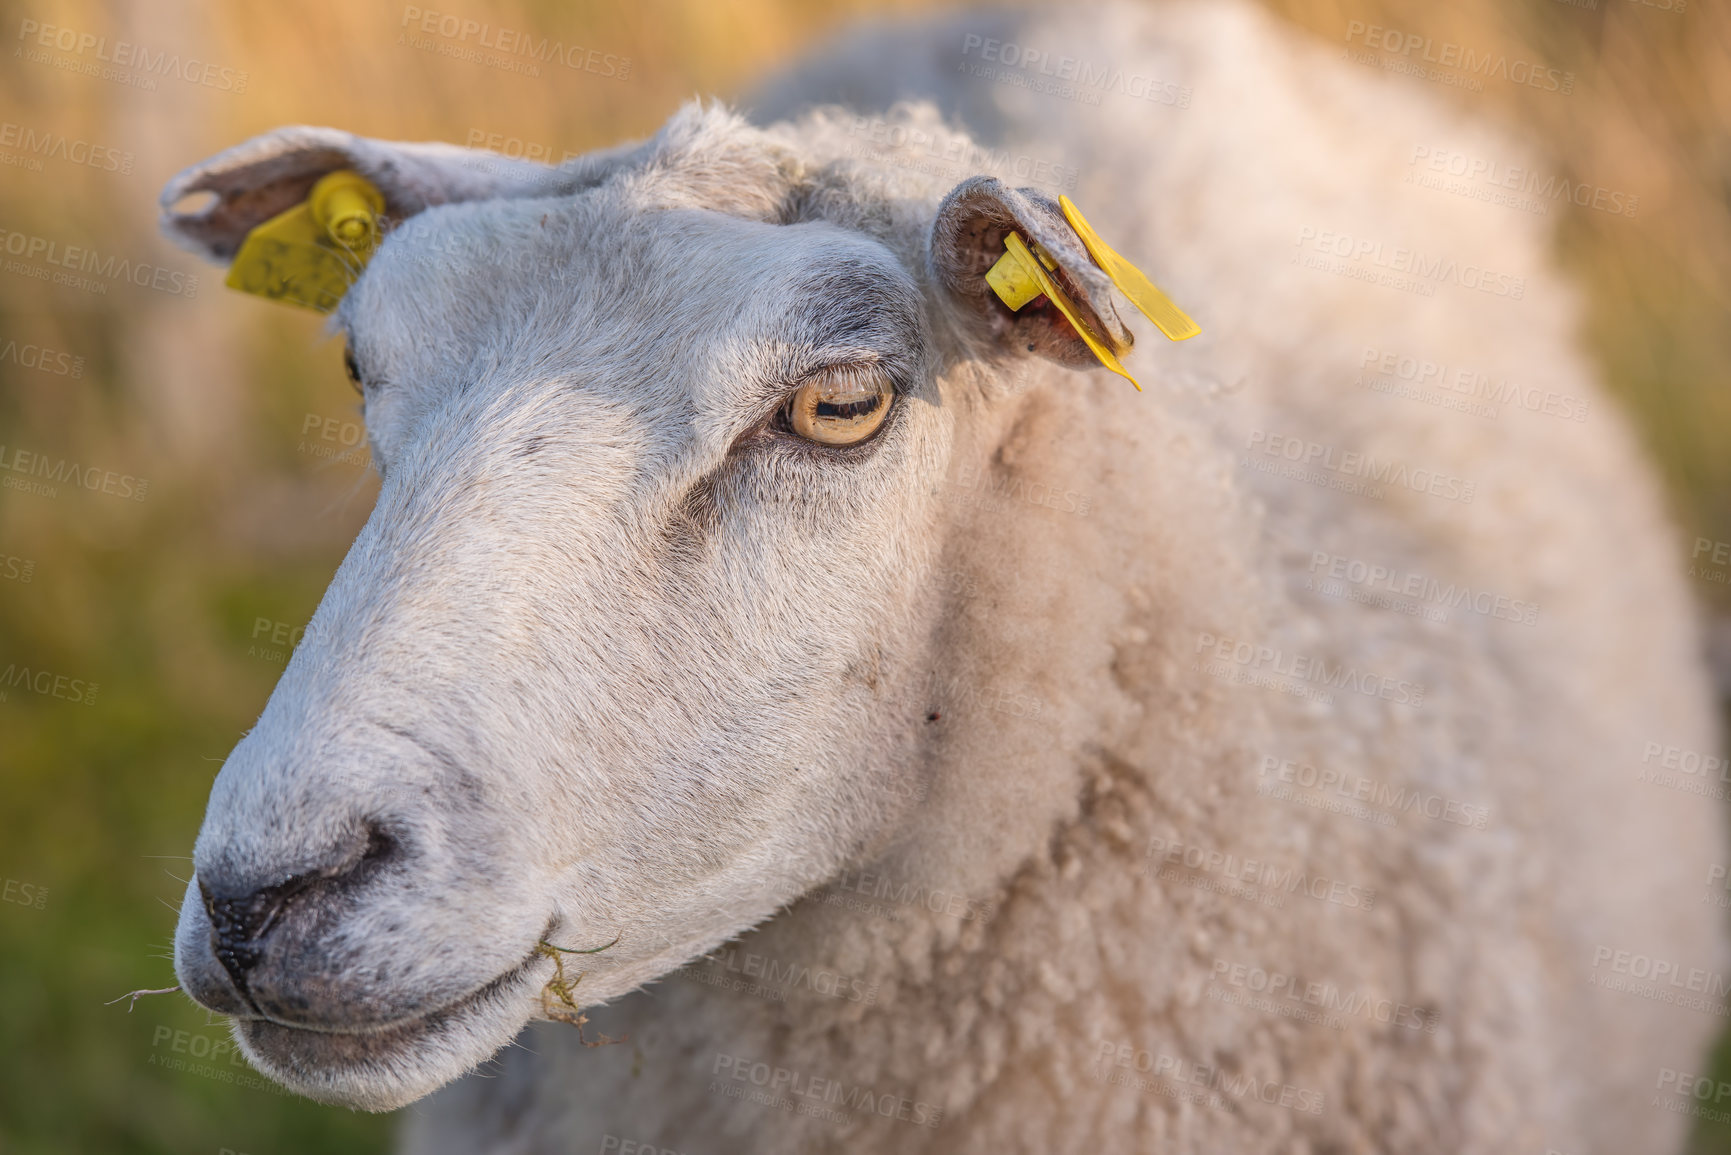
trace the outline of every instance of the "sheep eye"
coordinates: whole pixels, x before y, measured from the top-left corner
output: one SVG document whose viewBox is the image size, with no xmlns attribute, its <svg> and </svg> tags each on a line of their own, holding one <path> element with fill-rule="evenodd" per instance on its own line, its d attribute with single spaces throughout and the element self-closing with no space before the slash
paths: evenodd
<svg viewBox="0 0 1731 1155">
<path fill-rule="evenodd" d="M 345 346 L 343 358 L 344 366 L 348 378 L 358 393 L 362 391 L 362 381 L 357 362 L 351 349 Z"/>
<path fill-rule="evenodd" d="M 800 386 L 790 398 L 786 412 L 786 422 L 793 432 L 810 441 L 827 446 L 849 446 L 866 440 L 884 424 L 894 399 L 894 388 L 886 377 L 873 369 L 841 369 L 829 371 Z"/>
</svg>

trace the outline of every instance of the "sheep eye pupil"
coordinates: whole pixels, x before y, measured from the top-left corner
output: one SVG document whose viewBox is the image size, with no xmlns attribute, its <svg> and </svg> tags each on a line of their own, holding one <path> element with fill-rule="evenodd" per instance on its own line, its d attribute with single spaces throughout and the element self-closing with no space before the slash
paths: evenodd
<svg viewBox="0 0 1731 1155">
<path fill-rule="evenodd" d="M 798 388 L 788 404 L 785 421 L 794 433 L 807 440 L 827 446 L 847 446 L 863 442 L 884 424 L 894 397 L 893 387 L 885 375 L 868 368 L 844 368 L 828 372 Z"/>
<path fill-rule="evenodd" d="M 882 403 L 881 396 L 841 403 L 820 401 L 816 407 L 816 415 L 821 418 L 849 420 L 867 415 Z"/>
</svg>

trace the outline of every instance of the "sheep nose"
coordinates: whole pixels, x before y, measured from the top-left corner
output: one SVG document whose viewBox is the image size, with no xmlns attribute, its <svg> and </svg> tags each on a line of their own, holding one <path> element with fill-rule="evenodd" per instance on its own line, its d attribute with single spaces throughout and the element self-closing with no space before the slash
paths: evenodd
<svg viewBox="0 0 1731 1155">
<path fill-rule="evenodd" d="M 314 876 L 301 875 L 239 897 L 215 897 L 200 879 L 200 890 L 211 927 L 213 952 L 240 989 L 246 990 L 246 976 L 263 958 L 263 940 L 288 904 L 309 888 L 315 880 Z"/>
<path fill-rule="evenodd" d="M 201 873 L 197 882 L 211 929 L 211 947 L 215 956 L 243 994 L 247 989 L 247 976 L 265 957 L 266 940 L 272 929 L 295 903 L 308 900 L 309 892 L 328 892 L 341 888 L 378 865 L 396 847 L 395 840 L 371 824 L 353 846 L 343 847 L 331 856 L 338 862 L 330 869 L 293 875 L 283 881 L 241 894 L 225 894 L 221 881 L 212 886 Z"/>
</svg>

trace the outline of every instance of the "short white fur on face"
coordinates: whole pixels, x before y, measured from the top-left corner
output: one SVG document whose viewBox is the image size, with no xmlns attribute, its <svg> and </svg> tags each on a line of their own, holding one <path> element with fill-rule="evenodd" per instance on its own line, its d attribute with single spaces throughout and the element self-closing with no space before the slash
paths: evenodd
<svg viewBox="0 0 1731 1155">
<path fill-rule="evenodd" d="M 620 996 L 766 918 L 886 836 L 914 765 L 908 741 L 922 710 L 924 584 L 952 421 L 938 397 L 930 307 L 914 272 L 879 240 L 817 219 L 783 224 L 656 198 L 663 185 L 621 180 L 561 196 L 486 199 L 433 208 L 403 223 L 382 247 L 337 314 L 364 391 L 368 431 L 384 478 L 378 501 L 258 723 L 227 761 L 213 791 L 177 940 L 177 967 L 190 994 L 234 1014 L 249 1058 L 307 1095 L 378 1109 L 399 1106 L 454 1078 L 507 1042 L 538 1009 L 553 964 L 536 945 L 609 949 L 584 959 L 580 997 L 597 1002 Z M 780 414 L 798 384 L 835 368 L 887 377 L 897 395 L 884 426 L 858 446 L 822 447 L 787 430 Z M 241 982 L 212 955 L 214 911 L 285 884 L 290 888 Z M 735 120 L 711 115 L 706 132 L 748 132 Z"/>
</svg>

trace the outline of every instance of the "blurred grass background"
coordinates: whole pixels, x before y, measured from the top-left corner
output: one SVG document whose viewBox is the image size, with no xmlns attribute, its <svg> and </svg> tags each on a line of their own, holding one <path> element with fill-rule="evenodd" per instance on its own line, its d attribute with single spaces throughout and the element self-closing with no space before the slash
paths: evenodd
<svg viewBox="0 0 1731 1155">
<path fill-rule="evenodd" d="M 225 1056 L 198 1058 L 226 1033 L 178 996 L 142 1000 L 132 1014 L 103 1002 L 132 988 L 170 986 L 169 941 L 207 789 L 224 755 L 256 717 L 284 663 L 283 634 L 303 624 L 370 507 L 375 485 L 340 424 L 359 420 L 335 347 L 312 316 L 223 291 L 220 273 L 169 247 L 155 232 L 156 192 L 176 169 L 280 123 L 330 124 L 381 138 L 468 140 L 472 132 L 500 133 L 563 155 L 649 134 L 692 94 L 739 95 L 772 66 L 855 19 L 925 6 L 821 0 L 660 1 L 620 4 L 470 0 L 458 14 L 630 58 L 628 82 L 553 67 L 529 78 L 397 44 L 405 4 L 303 0 L 291 5 L 42 2 L 1 8 L 0 120 L 133 153 L 129 174 L 46 160 L 40 168 L 0 166 L 0 227 L 200 275 L 195 301 L 114 283 L 103 296 L 0 273 L 0 445 L 149 479 L 149 498 L 138 503 L 62 485 L 56 498 L 0 489 L 0 662 L 99 684 L 90 707 L 13 688 L 0 703 L 0 878 L 47 889 L 43 909 L 0 901 L 0 1151 L 7 1154 L 380 1152 L 391 1123 L 160 1065 L 175 1058 L 245 1077 Z M 1691 0 L 1682 13 L 1640 0 L 1459 0 L 1265 0 L 1286 18 L 1337 45 L 1356 19 L 1539 60 L 1577 75 L 1573 97 L 1495 83 L 1479 94 L 1431 85 L 1439 97 L 1525 127 L 1569 178 L 1640 195 L 1635 218 L 1557 205 L 1557 256 L 1584 284 L 1591 314 L 1585 337 L 1663 469 L 1684 532 L 1731 542 L 1731 291 L 1731 4 Z M 241 95 L 165 78 L 148 92 L 43 64 L 17 52 L 25 19 L 143 44 L 248 73 Z M 80 377 L 28 368 L 2 352 L 8 340 L 84 358 Z M 1731 613 L 1731 588 L 1698 579 L 1691 587 L 1721 615 Z M 1700 1128 L 1694 1150 L 1731 1152 L 1731 1129 Z"/>
</svg>

